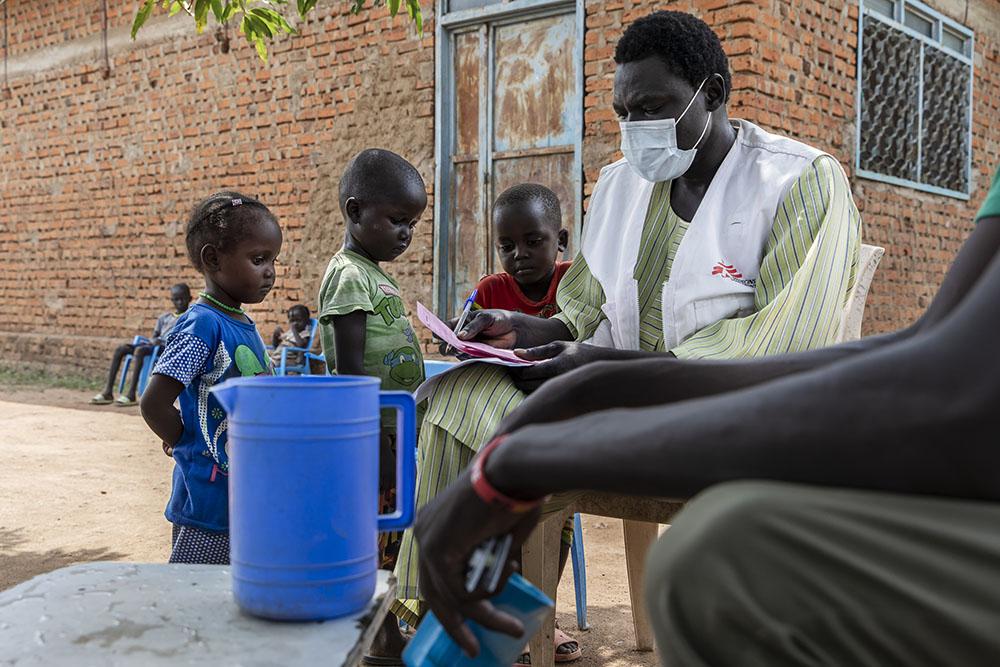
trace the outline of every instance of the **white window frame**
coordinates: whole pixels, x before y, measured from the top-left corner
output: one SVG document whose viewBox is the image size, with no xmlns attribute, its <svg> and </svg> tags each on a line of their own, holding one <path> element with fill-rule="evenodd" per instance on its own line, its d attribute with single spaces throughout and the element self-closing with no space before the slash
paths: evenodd
<svg viewBox="0 0 1000 667">
<path fill-rule="evenodd" d="M 891 0 L 893 5 L 893 18 L 866 6 L 865 0 L 859 0 L 860 6 L 858 24 L 855 157 L 855 172 L 859 177 L 969 201 L 972 187 L 972 148 L 974 69 L 975 38 L 974 31 L 952 20 L 918 0 Z M 969 66 L 968 113 L 966 181 L 966 191 L 962 192 L 878 173 L 861 168 L 861 149 L 862 145 L 861 128 L 863 104 L 862 82 L 864 23 L 865 17 L 871 17 L 921 42 L 924 46 L 941 50 Z M 933 22 L 933 37 L 928 37 L 904 25 L 905 13 L 909 11 Z M 921 148 L 923 120 L 923 50 L 921 50 L 921 60 L 920 87 L 918 91 L 918 170 L 922 152 Z M 965 39 L 966 54 L 955 50 L 943 44 L 943 31 L 946 27 L 950 32 Z"/>
</svg>

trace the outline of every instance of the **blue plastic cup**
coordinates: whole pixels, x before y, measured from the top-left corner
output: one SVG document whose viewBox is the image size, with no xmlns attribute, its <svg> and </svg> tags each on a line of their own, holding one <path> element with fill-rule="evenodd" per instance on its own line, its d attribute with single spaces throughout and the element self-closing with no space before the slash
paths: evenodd
<svg viewBox="0 0 1000 667">
<path fill-rule="evenodd" d="M 467 625 L 480 643 L 480 652 L 475 659 L 469 658 L 446 632 L 432 611 L 427 614 L 403 654 L 404 663 L 409 667 L 508 667 L 517 660 L 529 640 L 538 630 L 553 606 L 553 602 L 541 591 L 518 574 L 513 574 L 502 591 L 491 599 L 492 604 L 497 608 L 519 619 L 524 626 L 526 632 L 519 638 L 486 629 L 474 621 L 467 621 Z"/>
<path fill-rule="evenodd" d="M 414 503 L 416 430 L 414 398 L 407 392 L 380 392 L 378 378 L 347 376 L 288 376 L 235 378 L 211 389 L 228 414 L 228 427 L 231 566 L 234 599 L 249 614 L 280 620 L 324 620 L 363 611 L 376 590 L 377 532 L 400 530 L 412 524 Z M 394 514 L 378 515 L 380 407 L 397 409 L 397 505 Z"/>
</svg>

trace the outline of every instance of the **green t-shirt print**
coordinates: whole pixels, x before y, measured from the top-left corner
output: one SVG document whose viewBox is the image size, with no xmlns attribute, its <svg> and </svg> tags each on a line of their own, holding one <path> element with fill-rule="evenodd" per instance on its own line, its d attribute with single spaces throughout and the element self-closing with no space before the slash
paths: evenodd
<svg viewBox="0 0 1000 667">
<path fill-rule="evenodd" d="M 335 368 L 335 336 L 332 317 L 361 310 L 367 313 L 365 349 L 363 355 L 363 364 L 366 375 L 381 378 L 383 390 L 402 390 L 413 392 L 424 380 L 422 355 L 396 281 L 377 265 L 344 248 L 331 259 L 320 289 L 319 299 L 322 347 L 331 373 Z"/>
</svg>

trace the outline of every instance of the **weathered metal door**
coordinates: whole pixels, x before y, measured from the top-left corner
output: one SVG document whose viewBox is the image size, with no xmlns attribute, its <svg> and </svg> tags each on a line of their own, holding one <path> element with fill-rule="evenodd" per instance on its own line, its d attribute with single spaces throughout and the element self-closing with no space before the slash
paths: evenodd
<svg viewBox="0 0 1000 667">
<path fill-rule="evenodd" d="M 501 269 L 495 262 L 490 215 L 492 200 L 510 186 L 524 182 L 538 182 L 552 189 L 560 199 L 565 227 L 575 232 L 579 229 L 582 189 L 580 150 L 582 135 L 582 109 L 580 33 L 576 3 L 544 4 L 529 14 L 503 14 L 503 4 L 445 14 L 439 38 L 446 40 L 438 96 L 438 193 L 438 242 L 436 264 L 438 311 L 452 314 L 482 276 Z"/>
</svg>

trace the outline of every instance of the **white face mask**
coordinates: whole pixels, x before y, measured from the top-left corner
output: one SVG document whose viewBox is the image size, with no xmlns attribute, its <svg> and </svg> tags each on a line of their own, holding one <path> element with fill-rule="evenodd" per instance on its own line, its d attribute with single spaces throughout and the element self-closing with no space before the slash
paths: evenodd
<svg viewBox="0 0 1000 667">
<path fill-rule="evenodd" d="M 698 146 L 706 133 L 711 120 L 711 114 L 707 119 L 702 133 L 695 145 L 689 149 L 680 149 L 677 144 L 676 126 L 688 111 L 707 80 L 701 83 L 685 109 L 677 119 L 669 118 L 660 120 L 620 122 L 621 140 L 621 149 L 632 170 L 639 176 L 648 181 L 655 182 L 672 180 L 681 176 L 689 169 L 695 157 Z"/>
</svg>

